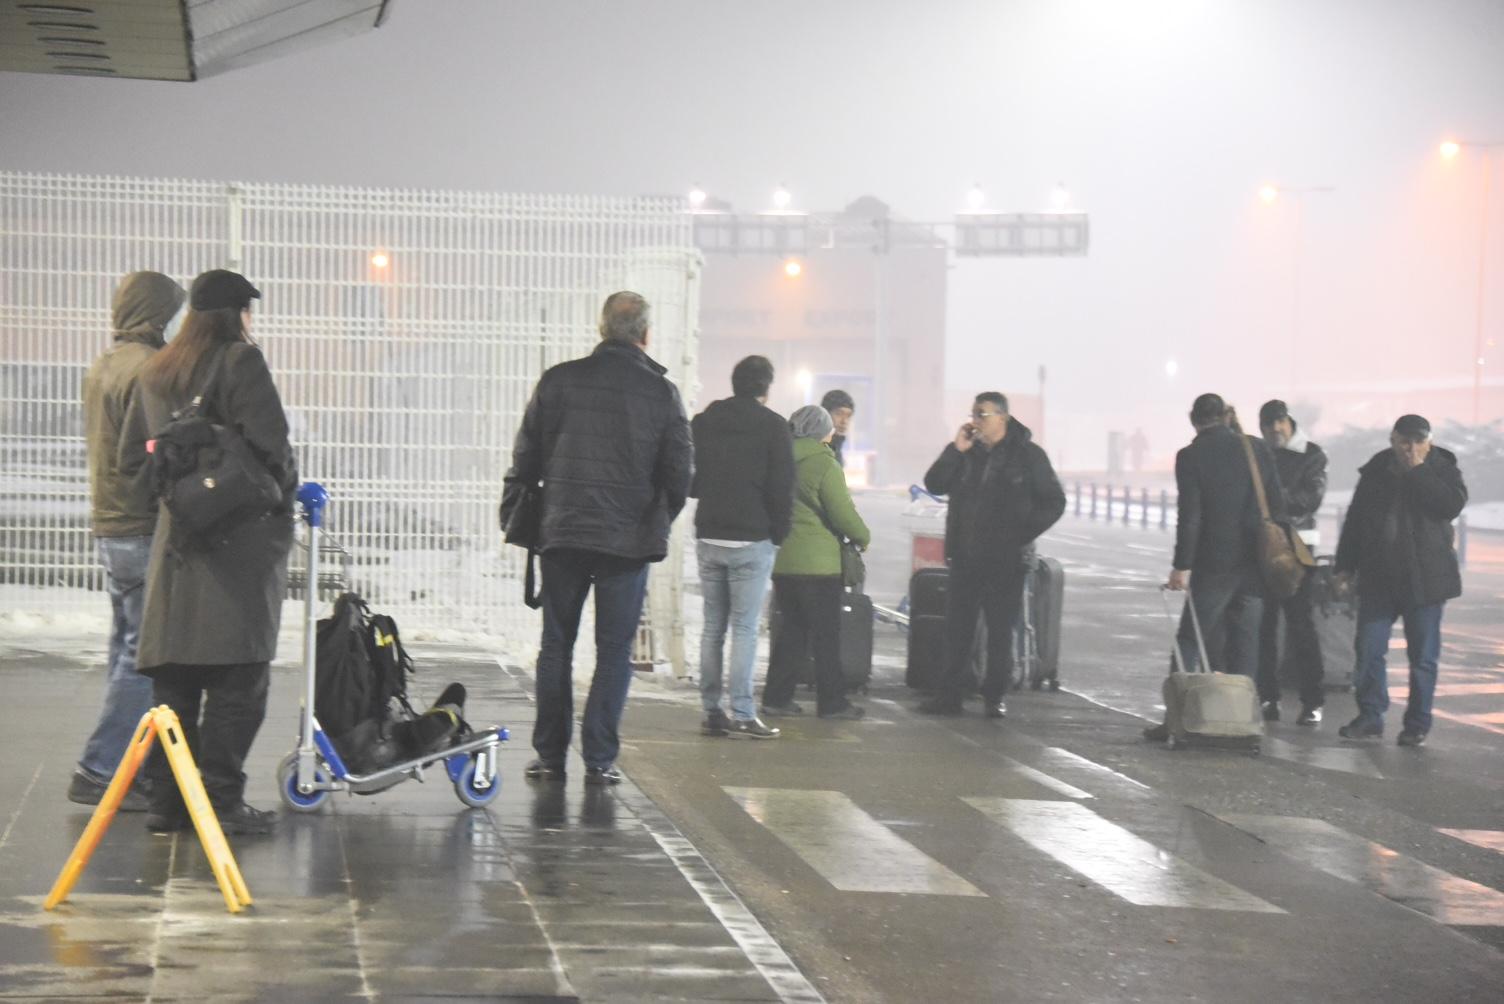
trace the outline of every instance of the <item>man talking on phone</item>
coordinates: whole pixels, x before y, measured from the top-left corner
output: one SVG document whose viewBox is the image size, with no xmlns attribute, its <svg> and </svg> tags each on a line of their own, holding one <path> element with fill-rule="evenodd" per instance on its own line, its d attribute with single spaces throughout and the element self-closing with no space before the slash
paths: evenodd
<svg viewBox="0 0 1504 1004">
<path fill-rule="evenodd" d="M 932 494 L 948 496 L 945 550 L 949 573 L 946 622 L 946 675 L 939 692 L 918 707 L 923 714 L 961 715 L 964 701 L 975 685 L 969 666 L 978 615 L 985 616 L 988 630 L 986 672 L 981 688 L 986 717 L 1002 718 L 1006 712 L 1003 698 L 1012 674 L 1012 633 L 1019 612 L 1025 580 L 1025 553 L 1030 544 L 1060 518 L 1066 505 L 1064 493 L 1046 453 L 1032 439 L 1031 431 L 1009 415 L 1007 398 L 991 390 L 976 396 L 970 417 L 925 475 L 925 486 Z"/>
</svg>

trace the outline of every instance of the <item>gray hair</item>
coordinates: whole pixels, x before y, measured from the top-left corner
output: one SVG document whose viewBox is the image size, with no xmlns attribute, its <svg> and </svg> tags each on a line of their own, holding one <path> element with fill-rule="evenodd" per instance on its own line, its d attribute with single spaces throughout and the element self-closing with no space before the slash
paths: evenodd
<svg viewBox="0 0 1504 1004">
<path fill-rule="evenodd" d="M 629 291 L 620 291 L 610 295 L 603 305 L 599 331 L 603 339 L 640 345 L 645 342 L 650 325 L 650 310 L 648 302 L 639 294 Z"/>
<path fill-rule="evenodd" d="M 788 420 L 794 438 L 810 438 L 822 440 L 833 431 L 834 425 L 831 416 L 824 408 L 817 405 L 806 405 L 793 412 Z"/>
</svg>

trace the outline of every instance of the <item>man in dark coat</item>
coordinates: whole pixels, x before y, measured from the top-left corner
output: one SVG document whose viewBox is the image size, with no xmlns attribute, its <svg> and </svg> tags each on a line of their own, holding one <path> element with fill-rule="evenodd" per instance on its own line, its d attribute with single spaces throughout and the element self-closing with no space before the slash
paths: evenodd
<svg viewBox="0 0 1504 1004">
<path fill-rule="evenodd" d="M 1341 584 L 1356 573 L 1359 604 L 1355 688 L 1359 714 L 1338 732 L 1345 739 L 1381 738 L 1388 697 L 1386 657 L 1394 621 L 1403 619 L 1410 668 L 1408 701 L 1398 745 L 1420 746 L 1432 726 L 1432 701 L 1438 670 L 1444 602 L 1461 595 L 1461 581 L 1452 525 L 1467 503 L 1468 493 L 1454 454 L 1432 444 L 1430 423 L 1419 415 L 1404 415 L 1393 426 L 1390 449 L 1380 452 L 1364 465 L 1341 531 L 1335 565 Z"/>
<path fill-rule="evenodd" d="M 623 291 L 606 299 L 600 325 L 602 341 L 591 355 L 549 368 L 537 385 L 516 438 L 501 509 L 503 527 L 528 486 L 542 485 L 541 556 L 543 629 L 536 674 L 537 709 L 532 743 L 538 756 L 525 770 L 532 780 L 562 780 L 573 725 L 572 654 L 585 598 L 594 589 L 597 662 L 581 728 L 587 784 L 616 784 L 622 779 L 614 764 L 619 751 L 619 725 L 631 679 L 630 655 L 644 600 L 649 564 L 667 556 L 670 525 L 684 506 L 692 479 L 692 451 L 688 421 L 677 388 L 665 377 L 666 369 L 648 357 L 649 305 L 639 294 Z"/>
<path fill-rule="evenodd" d="M 830 414 L 835 430 L 829 445 L 839 465 L 845 467 L 843 449 L 848 439 L 854 414 L 854 399 L 847 391 L 840 389 L 832 389 L 824 394 L 820 404 Z"/>
<path fill-rule="evenodd" d="M 187 297 L 181 285 L 161 273 L 145 271 L 127 274 L 115 290 L 112 306 L 114 337 L 112 346 L 95 360 L 84 378 L 83 401 L 91 493 L 92 529 L 105 575 L 113 612 L 104 700 L 99 719 L 69 784 L 67 798 L 82 805 L 99 803 L 142 716 L 152 705 L 152 680 L 136 671 L 138 641 L 141 629 L 147 566 L 158 512 L 141 434 L 127 435 L 126 417 L 135 398 L 140 370 L 164 343 L 164 333 Z M 123 811 L 147 810 L 146 785 L 142 777 L 120 805 Z"/>
<path fill-rule="evenodd" d="M 979 615 L 986 617 L 988 636 L 986 672 L 981 688 L 985 714 L 995 719 L 1005 716 L 1004 699 L 1013 670 L 1013 631 L 1021 603 L 1031 543 L 1061 518 L 1067 501 L 1046 452 L 1032 440 L 1031 430 L 1009 416 L 1007 397 L 994 391 L 976 396 L 970 422 L 965 423 L 926 474 L 925 486 L 932 494 L 949 496 L 945 548 L 949 572 L 946 621 L 946 678 L 939 693 L 918 706 L 922 713 L 957 716 L 974 683 L 969 664 Z"/>
<path fill-rule="evenodd" d="M 758 642 L 758 626 L 777 548 L 789 534 L 794 488 L 793 442 L 788 423 L 765 405 L 775 372 L 769 359 L 756 355 L 740 360 L 732 371 L 733 396 L 712 403 L 692 421 L 695 467 L 692 495 L 698 499 L 695 515 L 698 563 L 704 603 L 699 682 L 705 717 L 701 730 L 705 735 L 763 739 L 776 738 L 780 730 L 766 726 L 757 717 L 753 682 Z M 725 637 L 729 626 L 732 635 L 729 678 L 729 717 L 722 704 Z"/>
<path fill-rule="evenodd" d="M 1260 635 L 1257 686 L 1265 720 L 1278 722 L 1280 715 L 1280 651 L 1277 643 L 1280 614 L 1284 614 L 1286 647 L 1299 679 L 1301 707 L 1296 724 L 1313 726 L 1322 720 L 1324 662 L 1314 617 L 1312 592 L 1315 576 L 1309 569 L 1298 592 L 1284 600 L 1265 595 Z M 1291 525 L 1314 554 L 1319 545 L 1316 516 L 1323 502 L 1327 481 L 1327 457 L 1323 450 L 1302 432 L 1283 401 L 1271 399 L 1262 406 L 1259 417 L 1262 436 L 1272 451 L 1284 495 L 1286 513 Z"/>
<path fill-rule="evenodd" d="M 1200 624 L 1212 669 L 1256 678 L 1263 589 L 1257 555 L 1260 515 L 1247 450 L 1251 446 L 1274 520 L 1284 519 L 1283 491 L 1268 445 L 1244 435 L 1221 396 L 1205 393 L 1194 400 L 1190 416 L 1196 435 L 1192 442 L 1176 454 L 1177 524 L 1172 569 L 1166 587 L 1176 591 L 1190 590 L 1190 603 Z M 1190 608 L 1183 612 L 1178 632 L 1180 666 L 1188 670 L 1201 665 Z M 1168 728 L 1163 724 L 1145 730 L 1145 737 L 1153 742 L 1168 739 Z"/>
</svg>

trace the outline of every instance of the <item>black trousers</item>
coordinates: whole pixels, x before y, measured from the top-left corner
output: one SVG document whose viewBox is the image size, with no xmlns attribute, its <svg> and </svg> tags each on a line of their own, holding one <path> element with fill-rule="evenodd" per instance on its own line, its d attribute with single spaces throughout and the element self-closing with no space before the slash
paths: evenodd
<svg viewBox="0 0 1504 1004">
<path fill-rule="evenodd" d="M 153 672 L 155 704 L 167 704 L 178 715 L 183 735 L 194 758 L 211 804 L 218 813 L 236 808 L 243 800 L 245 780 L 242 766 L 264 719 L 269 685 L 269 663 L 208 666 L 169 666 Z M 162 815 L 183 814 L 187 810 L 159 740 L 151 752 L 146 772 L 152 781 L 152 810 Z"/>
<path fill-rule="evenodd" d="M 996 563 L 971 563 L 960 561 L 951 564 L 948 584 L 946 622 L 946 679 L 943 695 L 959 702 L 976 688 L 971 662 L 979 615 L 985 618 L 987 629 L 986 671 L 981 686 L 982 697 L 989 702 L 1000 701 L 1007 691 L 1014 667 L 1013 632 L 1019 615 L 1027 569 L 1021 557 Z"/>
<path fill-rule="evenodd" d="M 840 627 L 843 587 L 841 576 L 773 575 L 773 595 L 780 615 L 780 630 L 773 642 L 762 704 L 767 705 L 785 705 L 793 701 L 805 653 L 813 653 L 818 714 L 829 714 L 842 710 L 847 705 L 840 653 Z"/>
<path fill-rule="evenodd" d="M 1191 601 L 1198 617 L 1209 659 L 1215 671 L 1244 675 L 1256 680 L 1259 660 L 1259 627 L 1263 607 L 1262 590 L 1256 567 L 1229 571 L 1193 571 L 1190 584 Z M 1178 631 L 1183 670 L 1194 670 L 1201 665 L 1190 614 L 1187 610 L 1182 615 Z"/>
<path fill-rule="evenodd" d="M 1309 571 L 1296 594 L 1282 601 L 1265 595 L 1260 633 L 1257 685 L 1261 701 L 1280 701 L 1281 689 L 1278 676 L 1281 661 L 1278 643 L 1278 622 L 1282 611 L 1285 618 L 1285 643 L 1290 659 L 1298 674 L 1299 693 L 1302 704 L 1307 707 L 1321 706 L 1324 701 L 1324 661 L 1314 617 L 1312 590 L 1315 577 Z"/>
</svg>

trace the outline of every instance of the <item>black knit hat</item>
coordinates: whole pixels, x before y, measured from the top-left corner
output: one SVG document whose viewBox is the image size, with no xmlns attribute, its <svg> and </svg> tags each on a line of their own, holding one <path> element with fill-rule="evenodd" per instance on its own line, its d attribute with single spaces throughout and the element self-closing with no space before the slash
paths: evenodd
<svg viewBox="0 0 1504 1004">
<path fill-rule="evenodd" d="M 1261 408 L 1259 414 L 1259 423 L 1261 428 L 1267 428 L 1280 419 L 1288 419 L 1291 423 L 1292 429 L 1297 424 L 1291 415 L 1285 402 L 1276 398 L 1265 403 Z"/>
<path fill-rule="evenodd" d="M 1427 419 L 1421 416 L 1413 414 L 1407 414 L 1398 419 L 1393 428 L 1393 435 L 1409 440 L 1415 441 L 1424 440 L 1431 435 L 1431 426 Z"/>
<path fill-rule="evenodd" d="M 251 300 L 260 298 L 262 294 L 244 276 L 228 270 L 216 269 L 201 273 L 193 282 L 190 293 L 190 306 L 195 310 L 211 310 L 229 308 L 243 309 L 249 306 Z"/>
</svg>

